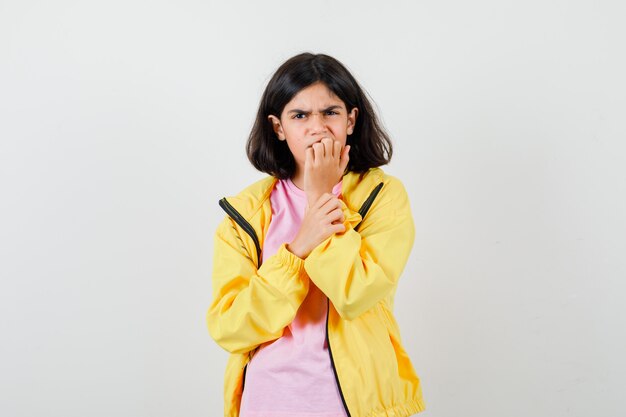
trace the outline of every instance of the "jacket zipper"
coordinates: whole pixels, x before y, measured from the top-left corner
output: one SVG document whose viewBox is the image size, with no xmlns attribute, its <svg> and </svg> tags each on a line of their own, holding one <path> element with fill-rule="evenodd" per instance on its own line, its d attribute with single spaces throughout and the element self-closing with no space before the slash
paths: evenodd
<svg viewBox="0 0 626 417">
<path fill-rule="evenodd" d="M 245 383 L 245 377 L 247 369 L 247 368 L 249 361 L 248 362 L 244 367 L 243 372 L 242 389 L 242 394 L 244 389 Z"/>
<path fill-rule="evenodd" d="M 326 334 L 326 340 L 334 376 L 341 396 L 342 402 L 348 417 L 351 417 L 351 414 L 347 405 L 339 379 L 335 365 L 331 347 L 328 334 L 328 328 L 330 308 L 330 301 L 328 297 L 327 298 Z M 359 226 L 368 211 L 383 185 L 382 181 L 376 187 L 370 194 L 364 203 L 359 210 L 359 213 L 361 214 L 362 220 L 354 227 L 355 231 Z"/>
<path fill-rule="evenodd" d="M 242 389 L 242 393 L 245 385 L 245 377 L 247 369 L 247 367 L 255 353 L 259 349 L 260 345 L 253 349 L 253 350 L 248 352 L 249 359 L 244 367 L 243 372 Z"/>
<path fill-rule="evenodd" d="M 219 204 L 226 212 L 234 220 L 251 236 L 255 244 L 257 252 L 257 256 L 258 264 L 257 268 L 260 267 L 261 254 L 261 250 L 258 238 L 254 229 L 245 219 L 226 199 L 227 198 L 222 198 L 219 202 Z"/>
<path fill-rule="evenodd" d="M 256 247 L 258 263 L 257 270 L 260 266 L 261 256 L 261 250 L 258 238 L 254 229 L 250 224 L 224 197 L 219 202 L 219 204 L 233 220 L 239 224 L 241 228 L 250 235 L 254 242 Z M 344 407 L 348 417 L 352 417 L 346 403 L 335 366 L 329 339 L 328 334 L 329 305 L 330 301 L 327 296 L 326 338 L 333 371 L 339 390 Z M 381 189 L 384 183 L 380 182 L 370 194 L 359 210 L 362 220 L 353 228 L 356 230 L 363 220 Z M 251 354 L 249 359 L 245 366 L 243 371 L 242 392 L 245 385 L 245 376 L 249 362 L 252 358 L 253 354 Z M 254 351 L 258 349 L 257 347 Z"/>
<path fill-rule="evenodd" d="M 326 340 L 331 361 L 333 371 L 339 390 L 344 407 L 348 417 L 351 417 L 348 407 L 343 394 L 336 369 L 329 340 L 328 333 L 329 308 L 330 302 L 327 296 L 327 306 L 326 329 Z"/>
<path fill-rule="evenodd" d="M 370 194 L 359 210 L 359 214 L 361 215 L 362 219 L 354 228 L 355 230 L 359 227 L 368 211 L 383 185 L 383 182 L 380 182 Z"/>
</svg>

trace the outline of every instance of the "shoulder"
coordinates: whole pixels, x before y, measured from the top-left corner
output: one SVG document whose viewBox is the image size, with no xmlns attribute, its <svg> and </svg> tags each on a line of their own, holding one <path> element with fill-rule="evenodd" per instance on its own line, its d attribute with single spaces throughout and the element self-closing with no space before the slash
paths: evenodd
<svg viewBox="0 0 626 417">
<path fill-rule="evenodd" d="M 366 172 L 360 182 L 361 186 L 372 188 L 382 183 L 382 186 L 380 190 L 380 197 L 384 199 L 394 199 L 394 200 L 407 198 L 407 192 L 403 181 L 397 177 L 386 172 L 382 168 L 378 167 L 370 169 L 367 173 Z"/>
<path fill-rule="evenodd" d="M 234 195 L 225 198 L 239 213 L 247 217 L 252 215 L 257 212 L 268 198 L 278 178 L 271 176 L 264 176 L 264 177 L 254 182 L 242 189 Z"/>
<path fill-rule="evenodd" d="M 359 188 L 362 188 L 363 192 L 360 196 L 361 201 L 366 201 L 365 198 L 369 198 L 372 192 L 379 188 L 378 192 L 373 201 L 370 211 L 375 212 L 383 212 L 387 215 L 394 213 L 403 213 L 411 210 L 408 193 L 402 180 L 399 178 L 386 172 L 379 167 L 370 169 L 362 178 L 359 184 Z"/>
<path fill-rule="evenodd" d="M 265 176 L 255 181 L 242 189 L 233 197 L 235 198 L 260 198 L 267 192 L 277 179 L 272 176 Z"/>
</svg>

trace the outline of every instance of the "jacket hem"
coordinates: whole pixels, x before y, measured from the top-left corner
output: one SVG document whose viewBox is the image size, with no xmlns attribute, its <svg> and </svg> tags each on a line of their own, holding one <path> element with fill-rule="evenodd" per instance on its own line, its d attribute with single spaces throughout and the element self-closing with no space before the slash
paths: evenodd
<svg viewBox="0 0 626 417">
<path fill-rule="evenodd" d="M 379 409 L 374 410 L 367 414 L 366 417 L 407 417 L 423 411 L 426 409 L 424 401 L 422 398 L 419 398 L 414 400 L 407 402 L 401 405 L 394 406 L 387 408 L 381 410 Z"/>
</svg>

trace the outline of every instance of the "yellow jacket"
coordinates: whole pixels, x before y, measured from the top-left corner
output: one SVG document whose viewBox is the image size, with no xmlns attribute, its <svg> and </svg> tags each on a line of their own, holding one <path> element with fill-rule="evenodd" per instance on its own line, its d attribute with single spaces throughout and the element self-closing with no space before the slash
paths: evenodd
<svg viewBox="0 0 626 417">
<path fill-rule="evenodd" d="M 381 168 L 372 168 L 363 174 L 349 172 L 343 176 L 342 197 L 345 232 L 334 234 L 318 245 L 304 260 L 289 252 L 283 243 L 276 253 L 259 266 L 264 239 L 271 220 L 270 194 L 277 180 L 274 176 L 267 176 L 247 187 L 236 196 L 220 199 L 220 206 L 228 213 L 215 231 L 212 280 L 213 299 L 206 317 L 210 335 L 222 348 L 231 353 L 226 366 L 224 386 L 224 417 L 238 417 L 247 364 L 261 344 L 281 337 L 286 326 L 291 323 L 307 294 L 310 280 L 328 297 L 327 336 L 331 364 L 349 417 L 403 417 L 425 410 L 420 381 L 401 342 L 399 328 L 393 314 L 394 297 L 398 282 L 413 246 L 415 231 L 408 196 L 400 180 L 383 172 Z"/>
</svg>

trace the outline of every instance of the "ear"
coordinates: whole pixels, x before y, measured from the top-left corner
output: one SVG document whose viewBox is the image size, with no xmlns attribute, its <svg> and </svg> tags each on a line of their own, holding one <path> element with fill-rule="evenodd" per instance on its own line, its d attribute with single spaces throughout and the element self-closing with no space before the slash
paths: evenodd
<svg viewBox="0 0 626 417">
<path fill-rule="evenodd" d="M 348 115 L 347 134 L 350 135 L 353 133 L 355 126 L 358 113 L 358 108 L 354 107 L 350 112 Z"/>
<path fill-rule="evenodd" d="M 275 116 L 274 115 L 270 115 L 269 114 L 268 119 L 272 124 L 273 129 L 277 136 L 279 140 L 284 141 L 285 137 L 282 126 L 279 119 Z"/>
</svg>

